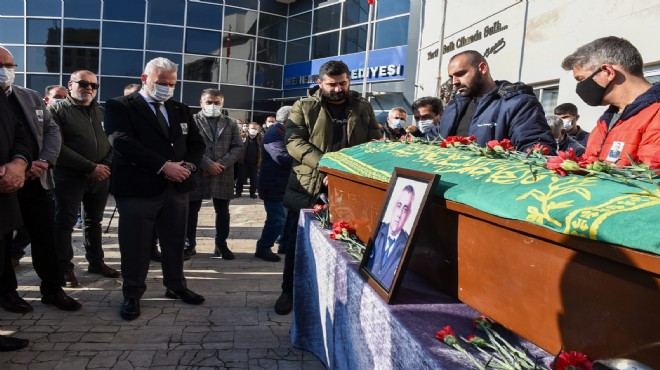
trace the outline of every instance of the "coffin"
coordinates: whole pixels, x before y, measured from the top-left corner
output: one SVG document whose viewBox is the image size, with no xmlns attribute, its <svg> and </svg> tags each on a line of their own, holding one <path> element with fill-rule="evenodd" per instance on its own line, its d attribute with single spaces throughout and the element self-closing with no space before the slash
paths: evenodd
<svg viewBox="0 0 660 370">
<path fill-rule="evenodd" d="M 489 165 L 477 164 L 467 156 L 435 147 L 394 143 L 370 143 L 332 154 L 321 161 L 322 170 L 328 174 L 331 217 L 333 221 L 344 219 L 356 225 L 359 238 L 367 242 L 377 225 L 386 193 L 388 174 L 396 166 L 439 173 L 442 180 L 418 226 L 413 255 L 409 268 L 424 277 L 442 291 L 477 309 L 550 353 L 557 353 L 561 348 L 580 351 L 593 358 L 628 357 L 660 369 L 660 256 L 653 251 L 660 248 L 660 236 L 657 230 L 660 217 L 660 202 L 650 199 L 630 199 L 615 211 L 606 212 L 608 191 L 616 192 L 612 197 L 632 196 L 634 187 L 622 190 L 619 184 L 596 179 L 597 183 L 581 184 L 591 193 L 587 202 L 574 202 L 560 212 L 545 212 L 546 216 L 560 225 L 539 217 L 527 202 L 525 211 L 534 215 L 531 219 L 515 219 L 516 206 L 506 197 L 526 200 L 524 194 L 539 194 L 545 190 L 539 179 L 544 175 L 550 187 L 569 181 L 539 170 L 534 181 L 504 182 L 512 190 L 491 192 L 493 168 L 515 168 L 518 164 L 480 157 Z M 471 199 L 470 191 L 480 196 L 486 194 L 488 199 L 467 204 L 459 200 Z M 641 248 L 612 243 L 610 239 L 639 244 Z M 463 171 L 459 165 L 458 157 L 471 162 Z M 495 214 L 502 210 L 514 214 L 511 218 Z M 567 200 L 557 196 L 553 201 L 566 205 Z M 475 179 L 473 171 L 481 165 L 480 175 Z M 618 215 L 619 220 L 609 220 L 604 215 Z M 583 198 L 587 193 L 572 192 Z M 470 181 L 477 183 L 477 187 L 471 187 Z M 618 225 L 613 231 L 604 229 Z M 637 223 L 624 229 L 629 222 Z M 628 236 L 630 232 L 644 234 Z"/>
</svg>

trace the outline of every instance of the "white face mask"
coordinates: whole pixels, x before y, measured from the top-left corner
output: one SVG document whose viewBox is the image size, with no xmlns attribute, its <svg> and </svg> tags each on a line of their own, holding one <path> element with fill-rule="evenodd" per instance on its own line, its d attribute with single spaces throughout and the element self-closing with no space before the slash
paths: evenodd
<svg viewBox="0 0 660 370">
<path fill-rule="evenodd" d="M 390 123 L 391 128 L 395 129 L 399 129 L 403 128 L 403 121 L 399 119 L 392 119 L 391 118 Z"/>
<path fill-rule="evenodd" d="M 269 128 L 273 126 L 274 124 L 275 126 L 275 122 L 266 122 L 266 127 Z"/>
<path fill-rule="evenodd" d="M 202 106 L 203 114 L 207 117 L 217 117 L 221 114 L 222 108 L 222 107 L 218 105 L 213 104 L 211 105 L 204 105 Z"/>
<path fill-rule="evenodd" d="M 257 135 L 258 131 L 257 129 L 249 129 L 248 132 L 251 137 L 253 137 Z"/>
<path fill-rule="evenodd" d="M 154 101 L 159 102 L 163 102 L 169 99 L 173 96 L 174 91 L 173 87 L 164 86 L 156 84 L 153 84 L 153 88 L 149 93 L 149 95 Z"/>
<path fill-rule="evenodd" d="M 15 77 L 15 70 L 13 69 L 9 69 L 2 67 L 4 68 L 0 68 L 0 85 L 3 87 L 7 87 L 14 83 Z"/>
<path fill-rule="evenodd" d="M 563 123 L 563 127 L 566 131 L 570 131 L 572 129 L 573 125 L 573 121 L 569 119 L 562 119 Z"/>
<path fill-rule="evenodd" d="M 417 121 L 417 125 L 421 132 L 425 134 L 429 131 L 434 127 L 434 120 L 430 119 L 428 120 L 421 120 Z"/>
</svg>

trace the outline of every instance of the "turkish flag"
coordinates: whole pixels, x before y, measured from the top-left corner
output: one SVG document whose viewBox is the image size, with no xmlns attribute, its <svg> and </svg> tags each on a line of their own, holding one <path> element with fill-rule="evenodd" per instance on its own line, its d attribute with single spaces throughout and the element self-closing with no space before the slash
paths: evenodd
<svg viewBox="0 0 660 370">
<path fill-rule="evenodd" d="M 368 4 L 370 5 L 374 5 L 376 0 L 367 0 Z"/>
</svg>

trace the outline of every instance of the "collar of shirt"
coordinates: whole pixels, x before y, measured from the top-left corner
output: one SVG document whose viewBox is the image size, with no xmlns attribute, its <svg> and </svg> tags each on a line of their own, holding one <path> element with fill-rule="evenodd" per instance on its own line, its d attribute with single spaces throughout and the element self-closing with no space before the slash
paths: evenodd
<svg viewBox="0 0 660 370">
<path fill-rule="evenodd" d="M 8 96 L 12 94 L 13 92 L 13 88 L 11 84 L 8 89 L 5 91 L 5 95 Z"/>
</svg>

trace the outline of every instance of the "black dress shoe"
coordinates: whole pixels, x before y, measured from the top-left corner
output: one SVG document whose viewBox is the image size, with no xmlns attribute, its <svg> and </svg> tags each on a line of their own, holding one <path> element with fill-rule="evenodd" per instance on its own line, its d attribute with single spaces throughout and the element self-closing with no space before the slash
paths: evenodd
<svg viewBox="0 0 660 370">
<path fill-rule="evenodd" d="M 30 312 L 34 309 L 31 305 L 18 295 L 18 294 L 15 290 L 0 296 L 0 304 L 6 311 L 18 313 L 25 313 Z"/>
<path fill-rule="evenodd" d="M 59 291 L 52 294 L 47 294 L 42 296 L 41 301 L 44 304 L 48 304 L 53 305 L 59 309 L 67 311 L 74 311 L 79 310 L 82 306 L 79 302 L 67 295 L 66 295 L 64 291 Z"/>
<path fill-rule="evenodd" d="M 183 253 L 184 261 L 186 261 L 193 257 L 192 256 L 196 255 L 196 248 L 194 247 L 185 247 Z"/>
<path fill-rule="evenodd" d="M 205 300 L 204 296 L 199 295 L 188 289 L 178 290 L 180 291 L 173 291 L 167 288 L 165 295 L 167 298 L 176 299 L 180 299 L 185 303 L 198 305 L 204 302 Z"/>
<path fill-rule="evenodd" d="M 123 319 L 128 320 L 134 320 L 140 316 L 140 312 L 139 299 L 137 298 L 125 298 L 123 303 L 121 307 L 120 314 Z"/>
<path fill-rule="evenodd" d="M 271 262 L 279 262 L 281 259 L 281 257 L 274 253 L 269 249 L 267 250 L 257 250 L 257 251 L 254 256 L 263 260 Z"/>
<path fill-rule="evenodd" d="M 29 340 L 19 338 L 11 337 L 0 335 L 0 352 L 14 351 L 21 349 L 25 347 L 29 344 Z"/>
<path fill-rule="evenodd" d="M 121 277 L 121 273 L 118 271 L 108 266 L 103 262 L 93 264 L 88 265 L 88 272 L 91 273 L 99 274 L 106 277 L 111 278 L 117 278 Z"/>
<path fill-rule="evenodd" d="M 281 315 L 285 315 L 291 312 L 292 308 L 293 298 L 292 293 L 281 292 L 282 293 L 276 302 L 274 308 L 276 313 Z"/>
<path fill-rule="evenodd" d="M 220 245 L 216 244 L 215 248 L 214 253 L 217 256 L 221 256 L 223 260 L 224 259 L 227 260 L 231 260 L 235 259 L 235 256 L 229 249 L 226 245 Z"/>
</svg>

